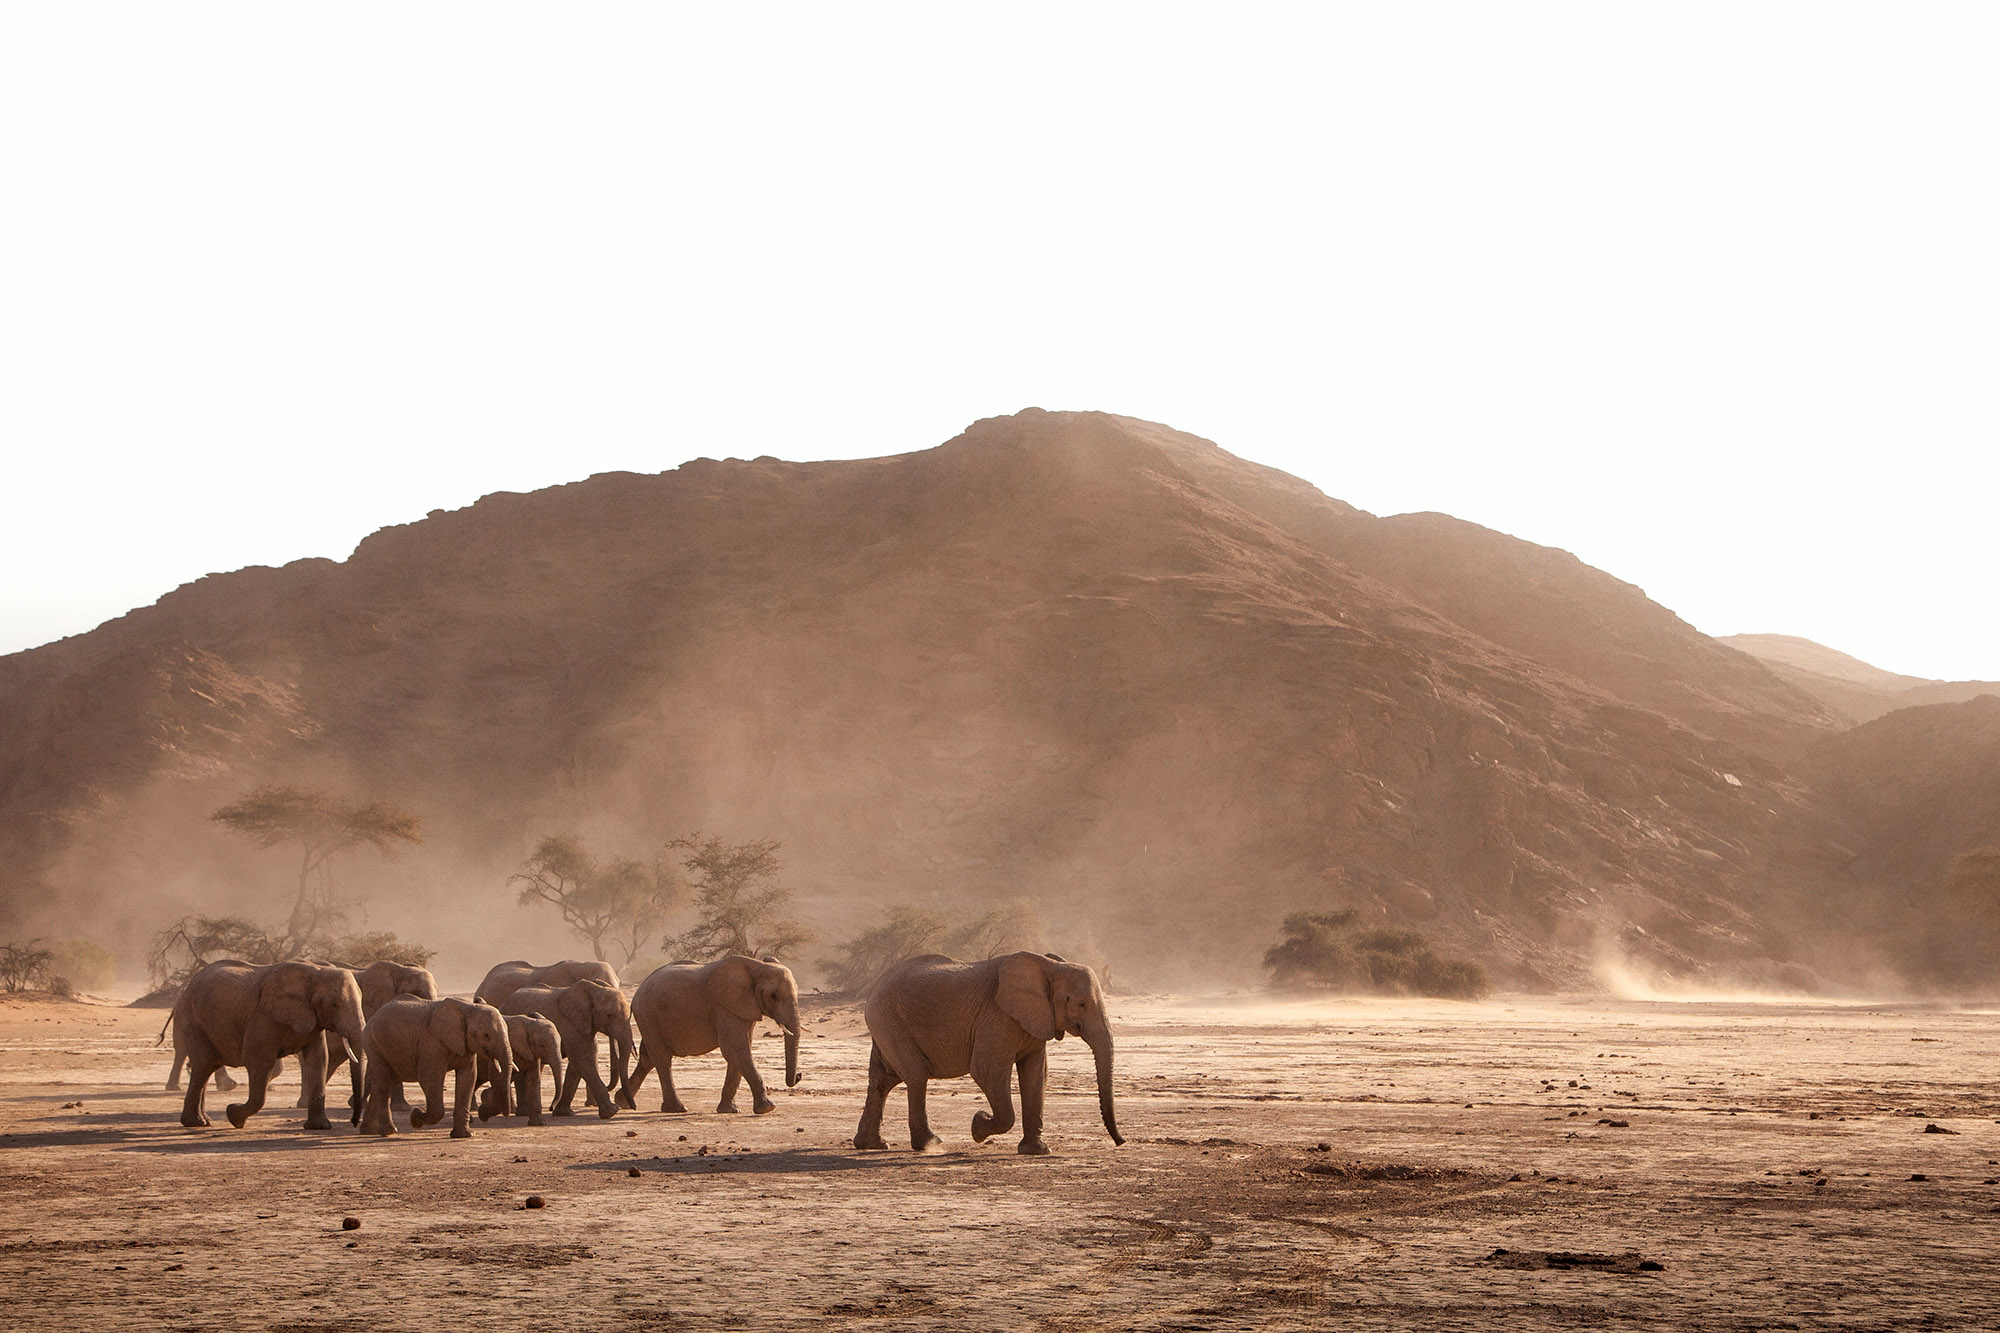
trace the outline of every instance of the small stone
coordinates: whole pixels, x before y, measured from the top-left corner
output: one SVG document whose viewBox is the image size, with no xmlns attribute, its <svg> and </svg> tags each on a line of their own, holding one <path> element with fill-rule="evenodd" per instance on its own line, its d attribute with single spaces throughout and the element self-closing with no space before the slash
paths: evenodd
<svg viewBox="0 0 2000 1333">
<path fill-rule="evenodd" d="M 687 1140 L 687 1136 L 684 1134 L 677 1136 L 677 1141 L 685 1142 Z"/>
<path fill-rule="evenodd" d="M 351 1216 L 343 1217 L 342 1224 L 342 1229 L 349 1231 L 356 1230 L 361 1227 L 361 1222 L 359 1218 Z"/>
<path fill-rule="evenodd" d="M 524 1200 L 524 1209 L 541 1209 L 546 1207 L 546 1200 L 541 1195 L 530 1195 Z"/>
<path fill-rule="evenodd" d="M 635 1178 L 641 1177 L 643 1173 L 641 1169 L 637 1167 L 632 1167 L 628 1169 L 628 1176 Z"/>
<path fill-rule="evenodd" d="M 1957 1134 L 1958 1132 L 1933 1123 L 1930 1123 L 1925 1126 L 1924 1133 L 1929 1134 Z"/>
<path fill-rule="evenodd" d="M 1912 1182 L 1926 1182 L 1930 1179 L 1925 1173 L 1916 1173 L 1909 1176 L 1908 1180 Z"/>
<path fill-rule="evenodd" d="M 638 1136 L 638 1131 L 634 1130 L 627 1130 L 625 1136 L 629 1138 Z"/>
</svg>

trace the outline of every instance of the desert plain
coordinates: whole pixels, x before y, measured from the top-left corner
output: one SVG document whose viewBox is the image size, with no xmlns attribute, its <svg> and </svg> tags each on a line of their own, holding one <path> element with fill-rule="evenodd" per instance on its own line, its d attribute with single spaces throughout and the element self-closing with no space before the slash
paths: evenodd
<svg viewBox="0 0 2000 1333">
<path fill-rule="evenodd" d="M 616 1119 L 492 1120 L 455 1142 L 443 1126 L 383 1139 L 301 1131 L 294 1068 L 245 1130 L 181 1128 L 157 1011 L 31 998 L 0 1001 L 0 1281 L 16 1329 L 256 1329 L 295 1333 L 404 1328 L 1413 1329 L 2000 1329 L 1999 1013 L 1969 1007 L 1507 997 L 1473 1003 L 1116 997 L 1121 1148 L 1098 1125 L 1087 1050 L 1052 1047 L 1047 1159 L 1018 1157 L 1015 1133 L 975 1146 L 967 1130 L 978 1096 L 967 1081 L 932 1086 L 941 1152 L 857 1152 L 849 1144 L 862 1101 L 868 1038 L 854 1006 L 808 1005 L 802 1081 L 765 1117 L 658 1113 L 656 1083 Z M 712 1106 L 723 1071 L 710 1057 L 679 1062 L 677 1080 L 689 1106 Z M 774 1030 L 758 1049 L 766 1073 L 783 1068 Z M 903 1129 L 900 1091 L 884 1128 Z"/>
</svg>

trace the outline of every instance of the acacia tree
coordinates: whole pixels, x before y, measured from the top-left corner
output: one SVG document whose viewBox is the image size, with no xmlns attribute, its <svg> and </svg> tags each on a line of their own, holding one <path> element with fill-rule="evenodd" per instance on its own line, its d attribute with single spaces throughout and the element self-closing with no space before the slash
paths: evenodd
<svg viewBox="0 0 2000 1333">
<path fill-rule="evenodd" d="M 669 841 L 662 849 L 685 852 L 681 864 L 688 873 L 698 915 L 695 925 L 680 935 L 667 937 L 662 943 L 667 955 L 707 961 L 733 954 L 783 956 L 817 939 L 818 932 L 789 915 L 792 892 L 774 883 L 782 867 L 775 854 L 780 844 L 773 839 L 734 844 L 696 832 Z"/>
<path fill-rule="evenodd" d="M 55 957 L 54 950 L 42 946 L 38 939 L 0 944 L 0 988 L 11 993 L 28 989 L 48 980 L 48 969 Z"/>
<path fill-rule="evenodd" d="M 660 858 L 649 864 L 626 857 L 599 862 L 574 835 L 544 837 L 508 883 L 521 885 L 517 901 L 523 906 L 539 901 L 554 906 L 566 924 L 591 947 L 595 959 L 606 961 L 605 944 L 614 944 L 623 954 L 628 967 L 686 898 L 688 885 Z"/>
<path fill-rule="evenodd" d="M 346 906 L 338 899 L 332 861 L 340 853 L 364 844 L 384 855 L 393 855 L 404 842 L 421 844 L 419 817 L 377 800 L 352 803 L 324 789 L 270 783 L 213 812 L 209 818 L 267 848 L 297 842 L 301 854 L 296 895 L 287 925 L 279 941 L 288 956 L 327 936 L 346 919 Z"/>
<path fill-rule="evenodd" d="M 157 988 L 179 990 L 192 975 L 212 961 L 231 958 L 254 964 L 267 964 L 282 961 L 290 955 L 281 942 L 262 928 L 241 917 L 212 917 L 195 914 L 184 916 L 154 936 L 146 959 L 149 972 Z"/>
</svg>

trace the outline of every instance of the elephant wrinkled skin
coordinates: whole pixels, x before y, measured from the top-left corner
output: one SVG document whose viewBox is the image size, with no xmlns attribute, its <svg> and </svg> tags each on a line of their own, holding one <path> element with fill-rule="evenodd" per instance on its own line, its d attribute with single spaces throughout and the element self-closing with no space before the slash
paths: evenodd
<svg viewBox="0 0 2000 1333">
<path fill-rule="evenodd" d="M 389 1135 L 395 1132 L 389 1105 L 391 1085 L 398 1081 L 413 1081 L 423 1089 L 425 1108 L 411 1110 L 409 1120 L 412 1131 L 444 1119 L 443 1080 L 448 1071 L 455 1077 L 451 1138 L 470 1137 L 469 1118 L 477 1064 L 488 1061 L 495 1070 L 499 1113 L 506 1114 L 511 1055 L 505 1019 L 491 1006 L 452 999 L 429 1000 L 404 995 L 384 1004 L 366 1024 L 362 1038 L 367 1070 L 367 1091 L 359 1128 L 363 1134 Z"/>
<path fill-rule="evenodd" d="M 749 1083 L 756 1115 L 776 1109 L 752 1060 L 751 1041 L 757 1021 L 768 1016 L 785 1030 L 786 1086 L 795 1086 L 799 1080 L 797 1059 L 800 1030 L 797 987 L 791 971 L 773 960 L 733 955 L 705 965 L 678 963 L 657 968 L 639 984 L 631 1005 L 641 1038 L 638 1062 L 619 1102 L 629 1108 L 647 1073 L 657 1067 L 661 1083 L 663 1112 L 685 1112 L 672 1081 L 672 1059 L 722 1050 L 727 1069 L 717 1112 L 736 1113 L 735 1096 L 740 1081 Z"/>
<path fill-rule="evenodd" d="M 927 1122 L 926 1080 L 971 1074 L 992 1108 L 972 1116 L 971 1137 L 980 1142 L 1014 1125 L 1010 1080 L 1017 1069 L 1021 1084 L 1022 1155 L 1042 1155 L 1049 1152 L 1041 1137 L 1047 1042 L 1074 1033 L 1094 1052 L 1101 1118 L 1114 1143 L 1124 1142 L 1116 1124 L 1112 1092 L 1113 1042 L 1095 972 L 1052 955 L 1019 952 L 976 962 L 963 962 L 940 955 L 923 955 L 903 961 L 886 971 L 872 987 L 863 1012 L 872 1041 L 868 1093 L 853 1145 L 864 1150 L 886 1148 L 880 1129 L 887 1095 L 899 1082 L 907 1085 L 912 1148 L 924 1152 L 938 1143 Z"/>
<path fill-rule="evenodd" d="M 193 1128 L 210 1125 L 204 1106 L 208 1078 L 222 1065 L 239 1065 L 249 1071 L 249 1100 L 226 1107 L 230 1123 L 239 1128 L 264 1106 L 271 1076 L 284 1055 L 300 1054 L 306 1094 L 306 1129 L 331 1129 L 324 1111 L 326 1046 L 319 1036 L 327 1031 L 359 1047 L 363 1026 L 360 989 L 352 973 L 340 968 L 292 961 L 258 967 L 229 959 L 209 964 L 192 977 L 174 1007 L 172 1021 L 176 1044 L 188 1056 L 190 1076 L 180 1123 Z"/>
</svg>

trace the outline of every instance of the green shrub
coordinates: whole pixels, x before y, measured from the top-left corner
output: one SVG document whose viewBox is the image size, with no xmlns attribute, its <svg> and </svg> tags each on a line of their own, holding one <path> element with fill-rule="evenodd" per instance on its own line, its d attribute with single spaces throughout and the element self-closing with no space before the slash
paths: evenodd
<svg viewBox="0 0 2000 1333">
<path fill-rule="evenodd" d="M 1415 931 L 1361 927 L 1359 910 L 1350 908 L 1328 913 L 1298 913 L 1285 918 L 1283 940 L 1266 953 L 1264 961 L 1277 984 L 1352 993 L 1475 999 L 1491 989 L 1485 969 L 1475 961 L 1440 953 L 1427 936 Z"/>
</svg>

